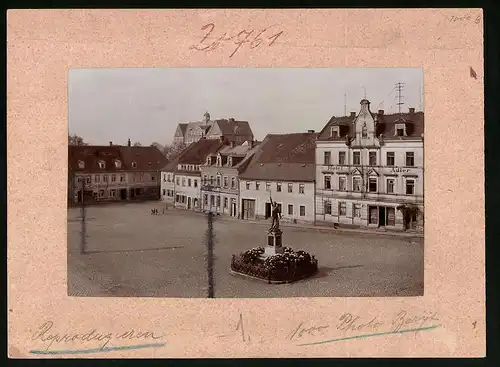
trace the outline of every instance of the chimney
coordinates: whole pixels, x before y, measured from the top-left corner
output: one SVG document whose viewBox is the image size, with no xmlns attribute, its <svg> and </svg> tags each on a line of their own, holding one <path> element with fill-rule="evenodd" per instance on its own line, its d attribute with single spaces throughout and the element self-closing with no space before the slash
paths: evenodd
<svg viewBox="0 0 500 367">
<path fill-rule="evenodd" d="M 350 117 L 355 117 L 356 116 L 356 112 L 350 112 Z"/>
<path fill-rule="evenodd" d="M 415 108 L 409 108 L 409 112 L 410 114 L 414 114 L 415 112 Z"/>
<path fill-rule="evenodd" d="M 112 146 L 113 145 L 111 140 L 110 142 L 109 140 L 109 146 Z"/>
<path fill-rule="evenodd" d="M 384 110 L 378 110 L 378 114 L 380 115 L 384 115 Z"/>
<path fill-rule="evenodd" d="M 308 133 L 315 133 L 315 130 L 307 130 Z"/>
<path fill-rule="evenodd" d="M 128 147 L 132 146 L 131 145 L 131 141 L 129 137 L 128 142 Z"/>
</svg>

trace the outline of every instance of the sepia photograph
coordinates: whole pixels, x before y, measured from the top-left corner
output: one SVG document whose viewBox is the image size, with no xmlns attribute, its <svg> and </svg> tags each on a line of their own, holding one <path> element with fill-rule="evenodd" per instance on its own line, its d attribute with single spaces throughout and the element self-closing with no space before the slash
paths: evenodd
<svg viewBox="0 0 500 367">
<path fill-rule="evenodd" d="M 320 297 L 411 297 L 424 296 L 424 70 L 413 68 L 118 68 L 70 69 L 68 79 L 68 124 L 67 295 L 83 297 L 247 298 Z"/>
</svg>

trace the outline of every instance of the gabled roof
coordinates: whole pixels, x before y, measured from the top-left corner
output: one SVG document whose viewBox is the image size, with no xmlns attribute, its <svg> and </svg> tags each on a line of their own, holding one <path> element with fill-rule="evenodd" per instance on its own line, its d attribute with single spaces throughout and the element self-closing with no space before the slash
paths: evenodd
<svg viewBox="0 0 500 367">
<path fill-rule="evenodd" d="M 192 143 L 187 147 L 179 154 L 168 164 L 161 170 L 171 172 L 176 172 L 178 164 L 185 164 L 200 165 L 204 163 L 208 155 L 212 154 L 216 154 L 221 148 L 225 147 L 227 143 L 223 142 L 219 139 L 206 139 L 204 138 Z"/>
<path fill-rule="evenodd" d="M 238 121 L 231 119 L 216 119 L 214 125 L 218 125 L 222 135 L 230 139 L 233 136 L 249 136 L 253 138 L 253 133 L 249 124 L 248 121 Z"/>
<path fill-rule="evenodd" d="M 159 171 L 167 162 L 166 157 L 156 147 L 146 146 L 148 147 L 119 146 L 115 145 L 111 146 L 96 146 L 89 145 L 85 146 L 68 146 L 68 166 L 70 171 L 81 172 L 100 172 L 104 173 L 118 171 Z M 99 161 L 104 161 L 105 165 L 104 169 L 99 168 Z M 84 161 L 84 169 L 79 168 L 78 161 Z M 115 161 L 121 161 L 121 168 L 116 167 Z M 134 168 L 132 163 L 136 163 Z"/>
<path fill-rule="evenodd" d="M 241 174 L 241 178 L 245 179 L 268 180 L 291 181 L 313 182 L 315 177 L 315 142 L 317 135 L 316 133 L 297 133 L 293 134 L 269 134 L 260 145 L 245 171 Z"/>
</svg>

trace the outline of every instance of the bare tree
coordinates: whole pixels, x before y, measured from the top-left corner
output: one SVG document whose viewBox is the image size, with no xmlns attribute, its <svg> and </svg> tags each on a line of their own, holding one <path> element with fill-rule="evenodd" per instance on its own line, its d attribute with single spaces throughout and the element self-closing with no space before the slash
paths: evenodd
<svg viewBox="0 0 500 367">
<path fill-rule="evenodd" d="M 170 145 L 166 145 L 163 150 L 163 152 L 168 160 L 171 160 L 185 149 L 187 145 L 183 142 L 178 142 Z"/>
<path fill-rule="evenodd" d="M 68 135 L 68 144 L 73 146 L 76 145 L 80 146 L 84 145 L 88 145 L 88 144 L 84 142 L 83 138 L 75 134 L 71 135 Z"/>
</svg>

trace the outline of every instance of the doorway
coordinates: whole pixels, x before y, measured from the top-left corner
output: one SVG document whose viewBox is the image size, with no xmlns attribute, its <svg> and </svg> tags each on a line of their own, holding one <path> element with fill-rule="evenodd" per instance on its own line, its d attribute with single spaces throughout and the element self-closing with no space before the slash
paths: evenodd
<svg viewBox="0 0 500 367">
<path fill-rule="evenodd" d="M 135 192 L 134 188 L 130 188 L 130 197 L 132 200 L 135 196 Z"/>
<path fill-rule="evenodd" d="M 265 219 L 269 219 L 267 218 L 271 217 L 271 203 L 267 203 L 266 201 L 265 206 Z"/>
<path fill-rule="evenodd" d="M 120 189 L 120 199 L 122 200 L 126 200 L 127 198 L 127 190 L 125 189 Z"/>
<path fill-rule="evenodd" d="M 82 202 L 82 191 L 79 190 L 77 193 L 77 202 L 80 203 Z"/>
<path fill-rule="evenodd" d="M 242 218 L 245 219 L 254 219 L 255 215 L 255 200 L 246 199 L 242 199 Z"/>
<path fill-rule="evenodd" d="M 236 215 L 236 202 L 235 204 L 234 199 L 232 199 L 231 206 L 231 216 L 235 217 Z"/>
<path fill-rule="evenodd" d="M 187 209 L 191 209 L 191 197 L 188 197 L 188 202 Z"/>
<path fill-rule="evenodd" d="M 379 209 L 379 227 L 384 227 L 386 224 L 386 211 L 384 206 L 380 206 Z"/>
</svg>

